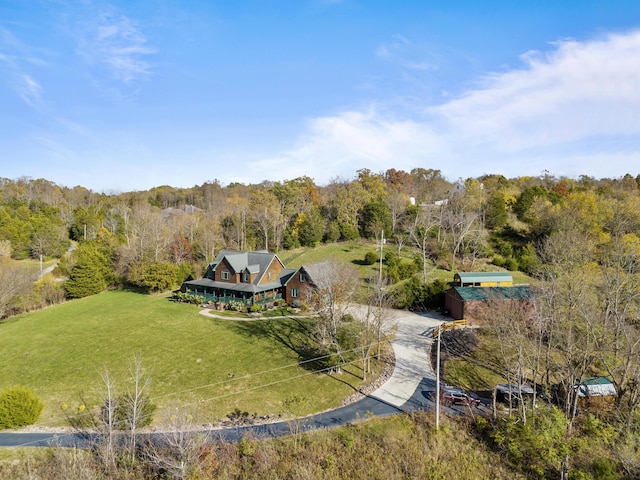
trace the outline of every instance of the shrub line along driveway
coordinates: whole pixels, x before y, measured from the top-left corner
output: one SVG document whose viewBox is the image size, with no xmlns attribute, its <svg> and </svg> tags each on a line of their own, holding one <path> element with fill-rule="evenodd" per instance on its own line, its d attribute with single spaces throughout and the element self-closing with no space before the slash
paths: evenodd
<svg viewBox="0 0 640 480">
<path fill-rule="evenodd" d="M 296 431 L 306 431 L 349 424 L 371 416 L 384 416 L 427 408 L 433 405 L 430 399 L 435 391 L 435 377 L 430 360 L 430 350 L 432 342 L 432 330 L 443 321 L 444 317 L 435 314 L 419 315 L 411 312 L 394 310 L 393 314 L 397 323 L 397 331 L 395 337 L 391 342 L 395 353 L 395 366 L 391 377 L 381 387 L 354 403 L 328 411 L 295 420 Z M 0 446 L 5 447 L 36 446 L 88 446 L 91 438 L 77 434 L 33 433 L 0 433 Z M 218 438 L 234 442 L 249 434 L 256 438 L 266 438 L 291 434 L 293 422 L 282 421 L 276 423 L 216 429 L 207 431 L 214 439 Z M 147 434 L 152 436 L 163 434 Z"/>
</svg>

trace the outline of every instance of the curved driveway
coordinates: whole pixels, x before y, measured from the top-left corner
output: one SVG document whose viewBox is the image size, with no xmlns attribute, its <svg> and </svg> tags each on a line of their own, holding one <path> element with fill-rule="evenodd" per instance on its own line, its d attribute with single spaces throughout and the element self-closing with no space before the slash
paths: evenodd
<svg viewBox="0 0 640 480">
<path fill-rule="evenodd" d="M 362 399 L 349 405 L 296 420 L 295 428 L 303 431 L 345 425 L 372 416 L 383 416 L 430 407 L 432 403 L 429 399 L 435 390 L 435 375 L 430 364 L 430 349 L 432 342 L 432 329 L 443 321 L 444 317 L 434 314 L 420 315 L 410 312 L 393 310 L 392 314 L 397 322 L 397 331 L 392 343 L 395 355 L 395 366 L 391 378 L 379 388 Z M 77 434 L 27 433 L 0 433 L 0 446 L 46 446 L 50 445 L 73 446 L 86 446 L 89 439 Z M 263 438 L 290 434 L 293 426 L 293 422 L 278 422 L 273 424 L 256 425 L 213 430 L 209 431 L 213 438 L 220 438 L 230 441 L 238 441 L 243 435 L 250 434 L 255 438 Z"/>
</svg>

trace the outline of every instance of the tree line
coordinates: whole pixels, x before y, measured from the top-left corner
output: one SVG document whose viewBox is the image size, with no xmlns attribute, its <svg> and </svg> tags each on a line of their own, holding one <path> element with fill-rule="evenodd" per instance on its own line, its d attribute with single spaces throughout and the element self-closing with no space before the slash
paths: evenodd
<svg viewBox="0 0 640 480">
<path fill-rule="evenodd" d="M 622 203 L 637 200 L 640 175 L 613 179 L 577 178 L 557 178 L 545 172 L 539 176 L 508 179 L 498 174 L 450 182 L 438 170 L 417 168 L 409 172 L 393 169 L 378 173 L 362 168 L 352 180 L 337 179 L 321 187 L 308 177 L 249 185 L 234 183 L 224 186 L 215 180 L 190 188 L 156 187 L 144 192 L 98 193 L 81 186 L 63 187 L 44 179 L 0 179 L 0 254 L 4 274 L 16 277 L 16 267 L 6 259 L 62 258 L 56 273 L 68 281 L 34 286 L 32 281 L 16 282 L 11 291 L 0 292 L 0 317 L 70 298 L 76 298 L 128 284 L 150 291 L 174 288 L 187 278 L 198 277 L 221 248 L 246 250 L 265 249 L 273 251 L 316 246 L 323 242 L 368 240 L 381 241 L 381 235 L 396 247 L 397 257 L 387 253 L 385 275 L 393 283 L 416 276 L 425 283 L 432 268 L 476 269 L 488 263 L 498 267 L 532 273 L 539 266 L 542 241 L 561 226 L 559 216 L 569 207 L 597 224 L 599 214 L 591 206 L 616 199 Z M 76 247 L 71 255 L 65 255 L 72 243 Z"/>
</svg>

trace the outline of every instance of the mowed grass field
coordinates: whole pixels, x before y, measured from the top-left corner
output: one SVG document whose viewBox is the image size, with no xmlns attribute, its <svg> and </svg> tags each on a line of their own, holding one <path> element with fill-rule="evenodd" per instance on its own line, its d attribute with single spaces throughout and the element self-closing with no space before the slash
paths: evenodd
<svg viewBox="0 0 640 480">
<path fill-rule="evenodd" d="M 283 402 L 296 396 L 306 400 L 296 407 L 300 415 L 336 407 L 361 384 L 359 366 L 351 366 L 335 378 L 300 365 L 300 348 L 307 335 L 307 320 L 296 318 L 244 321 L 221 320 L 200 315 L 198 306 L 171 302 L 166 296 L 150 296 L 124 291 L 112 291 L 8 319 L 0 324 L 0 391 L 13 384 L 31 387 L 46 404 L 38 426 L 65 426 L 65 414 L 77 412 L 79 408 L 98 408 L 104 398 L 104 385 L 99 374 L 107 368 L 119 392 L 127 391 L 130 368 L 137 357 L 151 377 L 149 395 L 160 410 L 155 414 L 156 425 L 178 408 L 194 416 L 195 420 L 202 423 L 219 421 L 236 409 L 259 415 L 284 413 Z"/>
</svg>

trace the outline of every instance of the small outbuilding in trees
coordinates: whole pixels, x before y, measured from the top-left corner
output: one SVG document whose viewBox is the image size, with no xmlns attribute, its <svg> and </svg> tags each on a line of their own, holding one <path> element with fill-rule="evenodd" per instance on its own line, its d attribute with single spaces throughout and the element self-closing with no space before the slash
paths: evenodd
<svg viewBox="0 0 640 480">
<path fill-rule="evenodd" d="M 610 379 L 606 377 L 588 377 L 576 382 L 575 388 L 577 391 L 579 407 L 589 410 L 608 410 L 613 404 L 617 395 L 615 387 Z"/>
</svg>

